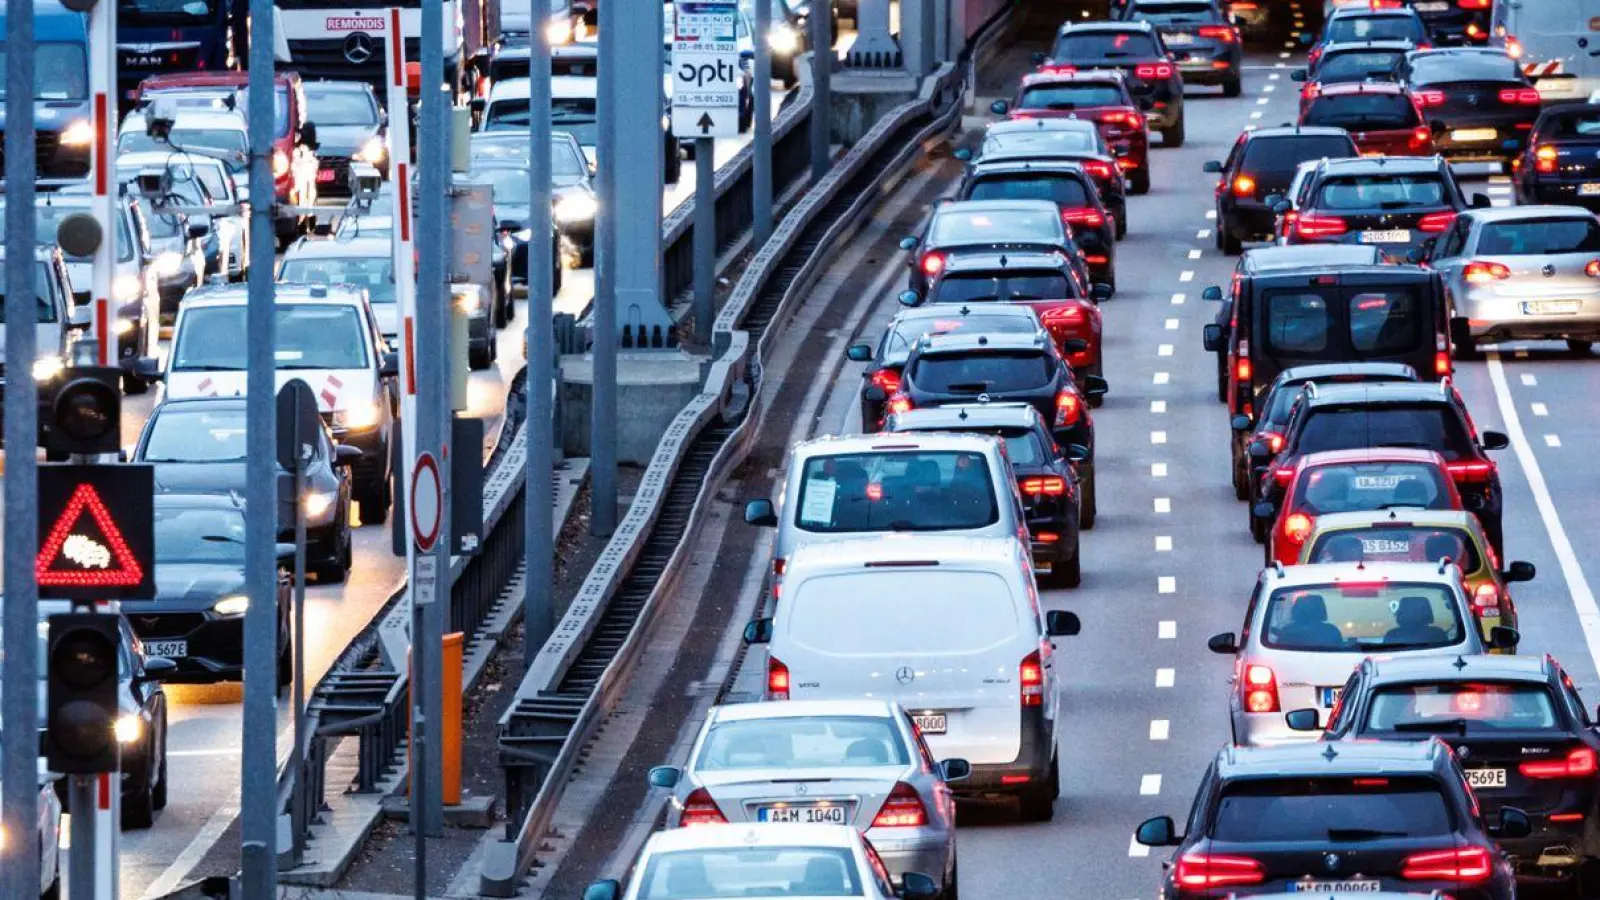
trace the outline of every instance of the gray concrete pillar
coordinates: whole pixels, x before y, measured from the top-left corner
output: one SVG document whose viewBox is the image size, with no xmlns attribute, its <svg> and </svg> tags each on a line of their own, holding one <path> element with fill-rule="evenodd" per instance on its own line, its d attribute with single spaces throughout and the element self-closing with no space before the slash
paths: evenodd
<svg viewBox="0 0 1600 900">
<path fill-rule="evenodd" d="M 900 67 L 901 63 L 901 50 L 890 31 L 890 0 L 859 0 L 857 14 L 857 36 L 846 57 L 846 67 L 876 69 Z"/>
<path fill-rule="evenodd" d="M 900 43 L 906 71 L 916 78 L 922 77 L 935 68 L 933 32 L 935 12 L 933 8 L 934 0 L 900 0 Z"/>
</svg>

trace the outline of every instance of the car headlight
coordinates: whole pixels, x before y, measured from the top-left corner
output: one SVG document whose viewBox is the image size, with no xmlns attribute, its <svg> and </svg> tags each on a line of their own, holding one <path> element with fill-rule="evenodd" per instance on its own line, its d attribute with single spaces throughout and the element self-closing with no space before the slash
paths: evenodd
<svg viewBox="0 0 1600 900">
<path fill-rule="evenodd" d="M 768 45 L 773 52 L 784 55 L 792 54 L 799 48 L 799 36 L 797 31 L 789 25 L 775 25 L 768 31 Z"/>
<path fill-rule="evenodd" d="M 302 501 L 302 506 L 304 513 L 308 519 L 316 520 L 328 515 L 338 500 L 338 491 L 328 492 L 310 492 L 305 495 Z"/>
<path fill-rule="evenodd" d="M 282 150 L 275 150 L 272 159 L 273 173 L 275 177 L 281 177 L 288 174 L 290 167 L 290 161 L 288 155 Z"/>
<path fill-rule="evenodd" d="M 573 25 L 570 19 L 561 18 L 550 21 L 546 27 L 546 39 L 551 46 L 569 43 L 573 38 Z"/>
<path fill-rule="evenodd" d="M 593 220 L 597 212 L 598 204 L 594 196 L 583 190 L 575 190 L 564 195 L 556 202 L 553 210 L 555 218 L 560 222 L 569 223 Z"/>
<path fill-rule="evenodd" d="M 70 123 L 61 133 L 59 140 L 60 145 L 75 147 L 86 147 L 92 144 L 95 138 L 95 130 L 93 125 L 88 119 L 78 119 Z"/>
<path fill-rule="evenodd" d="M 663 114 L 661 117 L 661 126 L 664 131 L 671 129 L 671 119 L 670 114 Z"/>
<path fill-rule="evenodd" d="M 249 605 L 248 596 L 241 594 L 227 596 L 217 601 L 212 608 L 215 613 L 224 616 L 237 616 L 245 614 Z"/>
<path fill-rule="evenodd" d="M 60 357 L 51 355 L 37 359 L 32 368 L 32 373 L 36 382 L 46 382 L 52 380 L 61 374 L 64 369 L 64 362 Z"/>
<path fill-rule="evenodd" d="M 152 262 L 152 267 L 159 276 L 171 276 L 180 272 L 184 261 L 183 254 L 171 251 L 160 253 Z"/>
<path fill-rule="evenodd" d="M 369 139 L 355 155 L 355 158 L 373 165 L 380 165 L 386 157 L 387 149 L 385 142 L 380 138 L 375 136 Z"/>
<path fill-rule="evenodd" d="M 380 410 L 377 402 L 358 403 L 344 410 L 334 412 L 334 423 L 350 430 L 362 430 L 377 426 L 380 416 Z"/>
<path fill-rule="evenodd" d="M 116 719 L 114 726 L 114 732 L 117 742 L 124 745 L 131 744 L 139 740 L 143 731 L 143 722 L 137 714 L 124 714 Z"/>
<path fill-rule="evenodd" d="M 128 302 L 139 298 L 143 290 L 143 283 L 138 276 L 126 273 L 115 277 L 113 284 L 113 295 L 119 302 Z"/>
<path fill-rule="evenodd" d="M 483 306 L 481 292 L 477 287 L 469 285 L 452 286 L 452 292 L 457 308 L 469 315 L 474 316 L 480 313 Z"/>
<path fill-rule="evenodd" d="M 116 336 L 123 337 L 132 333 L 135 329 L 135 323 L 132 319 L 118 317 L 114 322 L 113 329 Z"/>
</svg>

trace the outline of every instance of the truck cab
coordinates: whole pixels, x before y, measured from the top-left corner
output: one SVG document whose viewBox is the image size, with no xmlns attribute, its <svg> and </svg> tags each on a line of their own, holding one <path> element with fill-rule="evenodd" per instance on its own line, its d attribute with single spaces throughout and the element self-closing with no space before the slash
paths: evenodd
<svg viewBox="0 0 1600 900">
<path fill-rule="evenodd" d="M 89 175 L 91 149 L 95 134 L 90 112 L 87 18 L 85 14 L 70 11 L 55 0 L 34 0 L 35 89 L 33 95 L 38 175 L 45 178 L 83 178 Z M 12 106 L 9 98 L 0 108 L 0 132 L 4 129 L 6 110 Z M 6 6 L 0 4 L 0 29 L 5 29 Z M 0 31 L 0 54 L 4 51 L 4 31 Z"/>
</svg>

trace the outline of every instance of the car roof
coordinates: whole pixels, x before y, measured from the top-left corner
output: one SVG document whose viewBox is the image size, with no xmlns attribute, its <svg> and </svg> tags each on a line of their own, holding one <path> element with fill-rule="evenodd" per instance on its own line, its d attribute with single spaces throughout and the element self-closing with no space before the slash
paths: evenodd
<svg viewBox="0 0 1600 900">
<path fill-rule="evenodd" d="M 968 433 L 918 433 L 904 434 L 828 435 L 797 443 L 791 450 L 795 461 L 821 456 L 845 455 L 883 451 L 972 452 L 986 453 L 994 450 L 997 439 L 988 435 Z"/>
<path fill-rule="evenodd" d="M 199 493 L 179 493 L 157 492 L 154 496 L 154 504 L 156 508 L 210 509 L 233 510 L 243 512 L 244 500 L 230 493 L 215 492 Z"/>
<path fill-rule="evenodd" d="M 800 700 L 781 703 L 731 703 L 712 708 L 709 718 L 717 722 L 761 720 L 826 716 L 895 717 L 899 706 L 892 700 L 860 698 L 838 698 L 822 700 Z"/>
<path fill-rule="evenodd" d="M 187 165 L 216 167 L 224 164 L 218 158 L 197 152 L 180 154 L 164 151 L 136 151 L 116 155 L 114 163 L 128 167 L 134 166 L 167 168 L 175 162 L 174 158 L 181 155 L 183 164 Z"/>
<path fill-rule="evenodd" d="M 1539 204 L 1474 209 L 1469 211 L 1472 219 L 1481 222 L 1523 221 L 1556 217 L 1564 218 L 1593 220 L 1595 214 L 1583 208 L 1569 205 Z"/>
<path fill-rule="evenodd" d="M 993 122 L 985 128 L 985 137 L 1002 137 L 1016 135 L 1066 131 L 1075 132 L 1097 132 L 1097 127 L 1093 121 L 1086 119 L 1057 118 L 1016 119 Z"/>
<path fill-rule="evenodd" d="M 1441 569 L 1438 563 L 1400 562 L 1386 562 L 1370 565 L 1358 562 L 1304 564 L 1266 568 L 1261 571 L 1260 580 L 1273 589 L 1336 585 L 1349 583 L 1404 582 L 1432 583 L 1460 588 L 1460 574 L 1453 565 Z"/>
<path fill-rule="evenodd" d="M 214 408 L 243 410 L 245 406 L 244 397 L 214 396 L 176 399 L 165 399 L 152 410 L 152 417 L 166 410 L 192 409 L 197 408 Z"/>
<path fill-rule="evenodd" d="M 1083 68 L 1068 71 L 1057 69 L 1027 73 L 1020 79 L 1023 87 L 1053 83 L 1103 83 L 1110 82 L 1125 83 L 1126 77 L 1120 70 L 1100 68 Z"/>
<path fill-rule="evenodd" d="M 1322 59 L 1344 52 L 1375 51 L 1386 51 L 1405 52 L 1412 51 L 1415 46 L 1413 42 L 1406 40 L 1392 39 L 1382 40 L 1334 42 L 1326 45 Z"/>
<path fill-rule="evenodd" d="M 1365 375 L 1394 376 L 1398 379 L 1407 378 L 1414 381 L 1417 376 L 1414 368 L 1407 364 L 1401 363 L 1372 361 L 1368 362 L 1328 363 L 1292 367 L 1281 371 L 1274 381 L 1274 386 L 1292 381 L 1306 381 L 1327 378 L 1336 378 L 1342 375 Z"/>
<path fill-rule="evenodd" d="M 945 259 L 945 273 L 998 270 L 1059 269 L 1065 261 L 1065 257 L 1057 251 L 1000 251 L 970 249 L 953 249 Z M 933 304 L 937 306 L 953 306 L 956 304 Z"/>
<path fill-rule="evenodd" d="M 661 853 L 708 848 L 744 848 L 806 846 L 848 848 L 855 846 L 857 832 L 853 826 L 809 823 L 759 823 L 746 826 L 735 825 L 715 828 L 679 828 L 655 832 L 649 838 L 644 853 Z"/>
<path fill-rule="evenodd" d="M 933 212 L 935 218 L 941 215 L 950 214 L 1025 212 L 1037 213 L 1043 211 L 1054 212 L 1058 207 L 1053 201 L 1029 199 L 991 199 L 989 200 L 963 200 L 944 203 L 935 206 Z"/>
<path fill-rule="evenodd" d="M 303 89 L 309 92 L 331 92 L 373 94 L 373 89 L 368 83 L 359 81 L 325 80 L 308 80 L 303 83 Z"/>
<path fill-rule="evenodd" d="M 390 255 L 392 251 L 392 237 L 363 236 L 357 230 L 347 236 L 330 238 L 302 238 L 290 246 L 283 254 L 283 262 L 295 259 L 319 259 L 349 257 L 365 258 Z"/>
<path fill-rule="evenodd" d="M 972 304 L 941 303 L 937 304 L 927 304 L 901 310 L 890 322 L 891 327 L 914 323 L 921 320 L 934 320 L 942 318 L 958 317 L 980 312 L 1003 317 L 1009 317 L 1028 321 L 1036 328 L 1040 327 L 1037 313 L 1029 305 L 985 302 Z"/>
<path fill-rule="evenodd" d="M 359 304 L 363 295 L 363 290 L 335 284 L 301 284 L 286 282 L 278 282 L 275 289 L 275 303 L 283 303 L 350 306 Z M 185 295 L 182 302 L 182 307 L 191 308 L 202 306 L 240 306 L 248 303 L 248 291 L 244 285 L 204 286 Z"/>
<path fill-rule="evenodd" d="M 1096 32 L 1100 33 L 1141 32 L 1151 33 L 1155 30 L 1150 23 L 1143 21 L 1118 21 L 1102 20 L 1083 22 L 1067 21 L 1060 26 L 1058 34 Z"/>
<path fill-rule="evenodd" d="M 1459 527 L 1471 530 L 1471 524 L 1477 520 L 1475 514 L 1464 510 L 1440 510 L 1420 508 L 1390 509 L 1328 513 L 1320 514 L 1313 520 L 1313 535 L 1339 530 L 1394 525 L 1413 525 L 1421 527 Z"/>
<path fill-rule="evenodd" d="M 1436 155 L 1432 156 L 1403 157 L 1391 156 L 1336 158 L 1323 160 L 1322 165 L 1332 174 L 1375 173 L 1394 171 L 1403 173 L 1432 172 L 1437 171 L 1444 166 L 1442 157 Z"/>
<path fill-rule="evenodd" d="M 1296 462 L 1303 468 L 1331 465 L 1354 464 L 1373 462 L 1405 462 L 1442 464 L 1443 458 L 1436 451 L 1422 448 L 1376 446 L 1316 452 L 1304 455 Z"/>
<path fill-rule="evenodd" d="M 1010 332 L 986 333 L 982 332 L 970 333 L 957 332 L 925 336 L 918 348 L 923 355 L 964 354 L 993 352 L 1044 351 L 1047 335 L 1042 329 L 1031 334 Z"/>
<path fill-rule="evenodd" d="M 1049 174 L 1056 173 L 1069 173 L 1088 177 L 1080 161 L 1068 159 L 1039 159 L 1014 158 L 1010 159 L 980 159 L 974 162 L 971 168 L 971 173 L 974 177 L 987 174 L 1011 174 L 1028 172 Z"/>
<path fill-rule="evenodd" d="M 794 551 L 787 564 L 786 581 L 797 569 L 826 570 L 855 570 L 887 564 L 896 568 L 920 561 L 931 566 L 1013 564 L 1018 553 L 1018 540 L 1015 536 L 993 537 L 958 536 L 926 533 L 886 533 L 869 540 L 822 541 L 805 544 Z M 1000 439 L 988 436 L 977 436 L 993 445 Z"/>
<path fill-rule="evenodd" d="M 1394 403 L 1445 403 L 1448 398 L 1444 384 L 1439 382 L 1413 382 L 1395 381 L 1387 382 L 1336 383 L 1316 387 L 1312 392 L 1310 400 L 1313 405 L 1352 405 Z"/>
<path fill-rule="evenodd" d="M 1322 244 L 1274 246 L 1248 250 L 1242 259 L 1247 269 L 1259 272 L 1319 265 L 1344 263 L 1359 264 L 1376 264 L 1381 257 L 1380 248 L 1369 245 Z"/>
<path fill-rule="evenodd" d="M 1536 683 L 1544 683 L 1549 676 L 1549 667 L 1553 661 L 1546 655 L 1528 655 L 1463 654 L 1458 656 L 1402 654 L 1389 657 L 1369 657 L 1365 669 L 1377 684 L 1424 680 L 1437 681 L 1493 679 Z"/>
<path fill-rule="evenodd" d="M 1359 4 L 1336 6 L 1331 12 L 1328 18 L 1346 18 L 1391 17 L 1420 18 L 1414 9 L 1408 5 L 1396 6 L 1374 6 Z"/>
<path fill-rule="evenodd" d="M 1246 133 L 1245 137 L 1246 143 L 1255 140 L 1302 136 L 1337 137 L 1349 135 L 1345 128 L 1330 126 L 1302 125 L 1286 124 L 1256 130 Z"/>
<path fill-rule="evenodd" d="M 188 107 L 180 107 L 174 115 L 173 128 L 220 129 L 242 131 L 247 129 L 247 123 L 242 111 L 222 109 L 211 110 Z M 124 122 L 124 126 L 137 115 L 141 121 L 145 118 L 142 110 L 134 110 Z M 141 151 L 145 153 L 153 153 L 159 151 Z M 119 132 L 129 129 L 119 127 Z M 192 153 L 197 156 L 204 154 Z"/>
<path fill-rule="evenodd" d="M 1025 403 L 978 403 L 974 404 L 960 404 L 911 410 L 893 415 L 893 432 L 937 430 L 943 428 L 1031 428 L 1041 420 L 1033 405 Z"/>
<path fill-rule="evenodd" d="M 1217 759 L 1217 775 L 1221 780 L 1374 775 L 1431 774 L 1438 762 L 1450 752 L 1443 743 L 1434 738 L 1422 741 L 1371 741 L 1305 742 L 1269 747 L 1224 746 Z"/>
</svg>

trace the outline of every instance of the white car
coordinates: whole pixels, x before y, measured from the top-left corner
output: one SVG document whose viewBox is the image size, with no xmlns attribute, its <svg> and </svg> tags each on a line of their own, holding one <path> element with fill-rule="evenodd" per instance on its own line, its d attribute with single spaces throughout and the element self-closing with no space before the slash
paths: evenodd
<svg viewBox="0 0 1600 900">
<path fill-rule="evenodd" d="M 214 156 L 198 153 L 175 154 L 170 151 L 132 152 L 121 154 L 116 159 L 119 180 L 125 183 L 135 182 L 143 172 L 166 173 L 166 177 L 179 184 L 175 191 L 181 197 L 185 192 L 181 186 L 183 182 L 195 181 L 204 186 L 204 194 L 216 207 L 239 207 L 231 211 L 220 209 L 206 216 L 188 215 L 189 221 L 207 225 L 217 244 L 207 253 L 212 259 L 212 274 L 221 274 L 231 281 L 241 280 L 248 274 L 249 252 L 248 229 L 248 209 L 243 206 L 241 186 L 248 178 L 231 164 Z M 160 209 L 147 198 L 153 208 Z"/>
<path fill-rule="evenodd" d="M 668 830 L 651 835 L 633 866 L 626 891 L 617 880 L 595 881 L 584 893 L 585 900 L 680 900 L 747 897 L 780 898 L 853 897 L 868 900 L 932 900 L 939 894 L 936 882 L 923 873 L 906 873 L 903 887 L 897 892 L 877 851 L 857 829 L 842 825 L 806 824 L 767 824 Z"/>
</svg>

